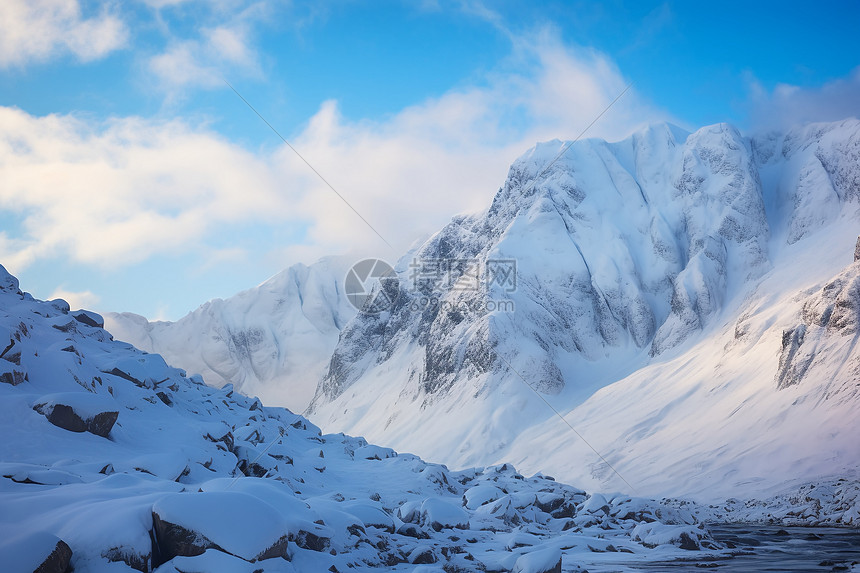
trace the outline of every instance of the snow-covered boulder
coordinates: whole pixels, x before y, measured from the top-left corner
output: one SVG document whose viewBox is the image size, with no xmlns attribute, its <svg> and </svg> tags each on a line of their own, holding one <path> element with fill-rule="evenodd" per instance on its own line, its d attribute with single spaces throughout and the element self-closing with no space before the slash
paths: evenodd
<svg viewBox="0 0 860 573">
<path fill-rule="evenodd" d="M 343 511 L 355 516 L 363 523 L 365 527 L 373 527 L 393 533 L 398 525 L 390 514 L 384 510 L 379 503 L 368 501 L 348 501 L 343 503 Z"/>
<path fill-rule="evenodd" d="M 86 310 L 79 310 L 71 313 L 72 317 L 79 322 L 88 326 L 99 328 L 104 328 L 104 319 L 100 314 Z"/>
<path fill-rule="evenodd" d="M 703 530 L 697 527 L 686 525 L 672 525 L 656 522 L 648 523 L 644 522 L 636 525 L 631 533 L 631 538 L 650 548 L 668 544 L 675 545 L 684 550 L 701 550 L 702 542 L 705 537 Z"/>
<path fill-rule="evenodd" d="M 153 525 L 159 553 L 165 562 L 177 556 L 197 556 L 212 548 L 252 562 L 277 557 L 288 558 L 288 527 L 284 519 L 272 506 L 248 493 L 226 492 L 211 492 L 171 494 L 157 501 L 152 508 Z"/>
<path fill-rule="evenodd" d="M 21 369 L 15 367 L 15 363 L 5 360 L 0 362 L 0 383 L 16 386 L 23 383 L 29 379 L 26 372 Z"/>
<path fill-rule="evenodd" d="M 527 553 L 518 558 L 511 573 L 561 573 L 562 559 L 562 553 L 559 549 L 553 548 L 548 548 Z"/>
<path fill-rule="evenodd" d="M 438 532 L 444 528 L 453 528 L 464 529 L 468 528 L 469 522 L 469 514 L 460 507 L 437 498 L 428 498 L 422 502 L 419 512 L 420 520 L 420 524 L 425 527 L 429 527 Z"/>
<path fill-rule="evenodd" d="M 356 449 L 354 453 L 354 457 L 361 459 L 367 459 L 380 460 L 392 457 L 396 457 L 397 453 L 393 449 L 372 445 L 366 445 Z"/>
<path fill-rule="evenodd" d="M 504 495 L 501 489 L 491 484 L 482 484 L 469 488 L 463 495 L 463 505 L 467 508 L 473 510 L 484 504 L 497 500 Z"/>
<path fill-rule="evenodd" d="M 72 551 L 67 544 L 56 536 L 46 532 L 35 532 L 17 535 L 4 539 L 0 544 L 0 562 L 4 571 L 28 573 L 64 573 L 68 572 L 72 555 Z"/>
<path fill-rule="evenodd" d="M 86 392 L 67 392 L 47 395 L 38 400 L 34 405 L 34 410 L 42 414 L 54 425 L 73 432 L 88 432 L 103 437 L 108 436 L 119 415 L 119 411 L 116 403 L 108 397 Z"/>
</svg>

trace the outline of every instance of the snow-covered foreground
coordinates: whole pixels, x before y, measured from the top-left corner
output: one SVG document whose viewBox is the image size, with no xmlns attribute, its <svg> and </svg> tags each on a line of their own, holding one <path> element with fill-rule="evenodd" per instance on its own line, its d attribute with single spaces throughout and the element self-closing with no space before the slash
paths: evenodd
<svg viewBox="0 0 860 573">
<path fill-rule="evenodd" d="M 582 563 L 604 558 L 640 560 L 673 558 L 693 550 L 724 551 L 711 537 L 692 507 L 676 501 L 661 502 L 622 495 L 591 494 L 541 475 L 525 478 L 510 465 L 455 471 L 345 435 L 324 435 L 305 419 L 283 408 L 269 408 L 228 388 L 216 389 L 165 364 L 163 358 L 114 340 L 102 327 L 101 316 L 85 311 L 71 312 L 64 300 L 42 302 L 19 290 L 17 280 L 0 267 L 0 545 L 2 571 L 78 571 L 183 571 L 341 571 L 380 568 L 405 571 L 576 571 Z"/>
</svg>

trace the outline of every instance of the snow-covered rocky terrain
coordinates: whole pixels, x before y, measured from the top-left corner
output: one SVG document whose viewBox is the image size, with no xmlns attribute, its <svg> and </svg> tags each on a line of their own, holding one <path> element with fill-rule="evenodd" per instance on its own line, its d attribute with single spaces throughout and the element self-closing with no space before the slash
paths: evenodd
<svg viewBox="0 0 860 573">
<path fill-rule="evenodd" d="M 401 279 L 396 303 L 385 313 L 357 315 L 344 329 L 308 414 L 316 423 L 459 467 L 511 461 L 528 471 L 546 471 L 565 480 L 600 489 L 631 489 L 647 495 L 692 495 L 704 501 L 733 496 L 767 495 L 829 477 L 857 477 L 860 466 L 857 413 L 860 358 L 856 347 L 859 267 L 852 259 L 860 224 L 860 121 L 849 120 L 749 138 L 724 123 L 688 133 L 668 125 L 652 126 L 616 144 L 587 139 L 569 145 L 556 141 L 538 145 L 512 164 L 507 180 L 485 212 L 457 218 L 396 265 Z M 451 277 L 425 270 L 422 261 L 477 261 L 477 288 L 462 288 L 472 277 L 458 266 Z M 492 272 L 493 264 L 516 262 L 516 287 Z"/>
<path fill-rule="evenodd" d="M 142 316 L 130 313 L 106 313 L 106 327 L 120 340 L 128 341 L 142 350 L 161 354 L 171 364 L 202 375 L 208 384 L 219 387 L 229 383 L 244 395 L 257 396 L 268 403 L 281 405 L 302 412 L 307 406 L 324 372 L 341 330 L 356 312 L 342 292 L 343 277 L 354 260 L 341 257 L 328 257 L 310 266 L 298 264 L 287 269 L 258 286 L 224 300 L 216 299 L 206 303 L 176 322 L 157 321 L 151 322 Z"/>
<path fill-rule="evenodd" d="M 509 464 L 457 471 L 341 434 L 322 434 L 316 426 L 286 409 L 268 407 L 227 387 L 217 389 L 166 364 L 163 358 L 112 339 L 97 313 L 70 310 L 65 300 L 39 301 L 19 289 L 18 280 L 0 268 L 0 475 L 0 568 L 8 573 L 99 572 L 339 572 L 378 569 L 397 571 L 513 571 L 523 573 L 570 572 L 590 565 L 672 559 L 695 552 L 728 557 L 732 552 L 711 537 L 693 504 L 589 493 L 539 474 L 526 478 Z"/>
</svg>

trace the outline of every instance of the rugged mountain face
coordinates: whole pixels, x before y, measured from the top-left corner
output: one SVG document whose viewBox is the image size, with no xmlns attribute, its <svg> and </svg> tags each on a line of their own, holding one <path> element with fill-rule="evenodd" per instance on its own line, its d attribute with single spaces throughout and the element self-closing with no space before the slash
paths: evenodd
<svg viewBox="0 0 860 573">
<path fill-rule="evenodd" d="M 299 264 L 285 270 L 257 287 L 240 293 L 226 300 L 217 299 L 206 303 L 177 322 L 149 322 L 144 317 L 129 313 L 105 315 L 107 326 L 117 337 L 147 351 L 162 354 L 170 364 L 202 375 L 208 383 L 218 387 L 231 383 L 241 392 L 301 411 L 307 406 L 337 341 L 339 331 L 356 312 L 342 292 L 343 277 L 352 260 L 331 257 L 309 266 Z"/>
<path fill-rule="evenodd" d="M 458 217 L 398 265 L 401 281 L 399 296 L 387 313 L 357 315 L 345 328 L 308 412 L 318 422 L 455 464 L 483 464 L 530 448 L 533 454 L 516 460 L 620 484 L 615 473 L 594 468 L 578 471 L 553 459 L 566 454 L 533 447 L 524 437 L 538 427 L 562 423 L 534 392 L 572 421 L 597 422 L 607 414 L 590 407 L 588 419 L 577 406 L 607 384 L 634 378 L 647 366 L 702 358 L 689 350 L 710 336 L 720 340 L 722 322 L 748 311 L 744 298 L 767 278 L 787 271 L 802 279 L 768 283 L 775 306 L 789 283 L 798 289 L 819 288 L 847 263 L 833 251 L 816 255 L 828 265 L 800 265 L 796 262 L 827 243 L 819 238 L 828 235 L 847 257 L 856 234 L 860 178 L 860 121 L 851 120 L 748 139 L 726 124 L 709 126 L 690 135 L 670 126 L 654 126 L 616 144 L 593 140 L 576 142 L 553 163 L 565 144 L 558 141 L 539 145 L 516 161 L 490 207 L 481 214 Z M 773 357 L 746 371 L 744 382 L 754 386 L 766 378 L 770 392 L 777 392 L 802 370 L 801 336 L 795 332 L 768 351 Z M 633 403 L 652 392 L 671 403 L 684 403 L 683 384 L 656 379 L 630 389 Z M 623 414 L 642 426 L 625 438 L 633 444 L 619 450 L 617 463 L 638 455 L 635 442 L 656 419 L 634 409 Z M 516 286 L 502 280 L 499 265 L 516 263 Z M 784 416 L 777 408 L 767 407 L 764 418 Z M 437 261 L 458 261 L 440 274 Z M 698 448 L 717 447 L 703 436 Z M 821 336 L 838 336 L 833 328 Z"/>
<path fill-rule="evenodd" d="M 783 331 L 782 343 L 776 380 L 779 389 L 802 383 L 811 366 L 816 362 L 835 358 L 832 350 L 822 352 L 822 346 L 838 343 L 849 344 L 848 350 L 841 353 L 846 361 L 850 360 L 849 369 L 846 373 L 851 380 L 860 380 L 860 355 L 852 356 L 860 328 L 860 263 L 855 255 L 855 262 L 806 299 L 802 304 L 798 325 Z"/>
<path fill-rule="evenodd" d="M 577 373 L 560 362 L 596 361 L 636 353 L 647 347 L 653 356 L 685 339 L 723 306 L 729 279 L 742 282 L 767 270 L 766 246 L 769 233 L 758 174 L 749 145 L 736 130 L 723 124 L 689 135 L 664 124 L 616 144 L 593 140 L 578 142 L 536 179 L 565 143 L 555 142 L 539 145 L 514 163 L 505 184 L 486 213 L 456 219 L 400 265 L 402 269 L 429 261 L 473 261 L 481 275 L 474 290 L 452 287 L 453 281 L 467 279 L 455 268 L 453 280 L 426 282 L 413 289 L 408 276 L 398 304 L 386 315 L 357 317 L 344 333 L 314 404 L 334 399 L 374 365 L 385 363 L 399 349 L 414 343 L 417 349 L 406 374 L 428 402 L 460 381 L 488 375 L 484 386 L 493 386 L 498 377 L 509 377 L 511 368 L 535 375 L 540 391 L 557 394 Z M 494 261 L 516 261 L 516 290 L 486 276 Z M 514 312 L 481 312 L 497 301 L 511 301 Z M 440 304 L 421 304 L 428 297 L 438 297 Z"/>
</svg>

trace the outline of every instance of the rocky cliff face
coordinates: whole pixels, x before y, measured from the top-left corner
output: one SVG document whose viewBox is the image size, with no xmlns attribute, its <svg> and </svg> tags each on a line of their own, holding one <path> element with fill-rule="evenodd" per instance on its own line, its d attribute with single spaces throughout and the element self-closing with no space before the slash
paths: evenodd
<svg viewBox="0 0 860 573">
<path fill-rule="evenodd" d="M 782 389 L 802 382 L 810 367 L 816 361 L 828 361 L 836 357 L 826 347 L 835 343 L 850 341 L 850 345 L 843 357 L 846 362 L 852 358 L 856 338 L 860 330 L 860 262 L 856 261 L 804 301 L 798 325 L 784 331 L 776 380 L 778 388 Z M 849 371 L 844 373 L 854 379 L 860 378 L 860 358 L 854 356 L 849 365 Z"/>
<path fill-rule="evenodd" d="M 769 232 L 761 185 L 748 142 L 732 127 L 718 124 L 690 135 L 663 124 L 615 144 L 592 140 L 575 143 L 559 160 L 543 171 L 564 144 L 555 142 L 540 145 L 516 161 L 488 211 L 475 216 L 457 218 L 399 265 L 406 275 L 410 265 L 439 260 L 472 261 L 480 274 L 475 289 L 465 290 L 455 284 L 468 278 L 460 268 L 450 280 L 415 286 L 406 276 L 399 303 L 384 316 L 358 316 L 344 332 L 314 404 L 334 399 L 369 369 L 377 368 L 406 345 L 414 348 L 407 375 L 424 401 L 431 401 L 460 380 L 486 375 L 490 387 L 514 370 L 527 372 L 542 393 L 557 394 L 577 373 L 563 370 L 558 363 L 570 358 L 593 362 L 646 349 L 655 356 L 685 340 L 722 307 L 730 281 L 746 281 L 766 271 Z M 516 285 L 497 284 L 488 273 L 497 261 L 516 261 Z M 490 310 L 508 301 L 513 312 Z M 429 296 L 439 300 L 438 305 L 423 304 Z"/>
</svg>

